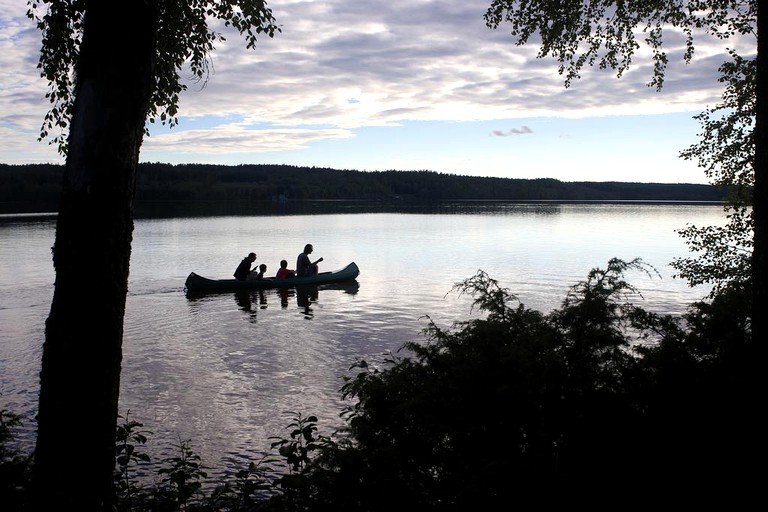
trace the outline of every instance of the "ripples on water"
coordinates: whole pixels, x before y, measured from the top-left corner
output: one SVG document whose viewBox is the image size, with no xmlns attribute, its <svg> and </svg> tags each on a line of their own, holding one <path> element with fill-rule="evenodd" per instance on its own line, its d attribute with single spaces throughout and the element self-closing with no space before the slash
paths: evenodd
<svg viewBox="0 0 768 512">
<path fill-rule="evenodd" d="M 375 362 L 410 341 L 421 341 L 428 315 L 442 328 L 469 317 L 471 298 L 450 293 L 451 286 L 483 269 L 518 296 L 527 306 L 547 312 L 560 305 L 569 287 L 614 256 L 629 260 L 638 256 L 659 269 L 663 279 L 650 279 L 639 273 L 628 277 L 645 294 L 645 307 L 663 313 L 680 314 L 686 304 L 706 294 L 671 278 L 671 258 L 686 255 L 684 245 L 674 231 L 689 222 L 704 225 L 722 222 L 722 211 L 718 206 L 500 205 L 444 213 L 396 213 L 145 219 L 136 221 L 126 315 L 120 409 L 152 431 L 149 450 L 158 458 L 169 454 L 169 445 L 187 438 L 208 466 L 219 468 L 261 456 L 269 447 L 269 437 L 286 435 L 287 410 L 317 415 L 326 434 L 341 424 L 338 415 L 343 405 L 338 392 L 351 365 L 362 358 Z M 44 326 L 52 294 L 53 272 L 50 259 L 54 222 L 46 220 L 0 223 L 0 405 L 34 418 Z M 274 291 L 244 294 L 224 293 L 188 298 L 183 291 L 183 281 L 191 270 L 212 278 L 228 278 L 241 258 L 253 249 L 273 273 L 282 258 L 294 263 L 296 255 L 308 241 L 315 245 L 315 257 L 323 256 L 322 270 L 338 269 L 355 260 L 362 271 L 355 286 L 321 289 L 312 297 Z M 28 422 L 24 436 L 31 443 L 34 425 Z"/>
</svg>

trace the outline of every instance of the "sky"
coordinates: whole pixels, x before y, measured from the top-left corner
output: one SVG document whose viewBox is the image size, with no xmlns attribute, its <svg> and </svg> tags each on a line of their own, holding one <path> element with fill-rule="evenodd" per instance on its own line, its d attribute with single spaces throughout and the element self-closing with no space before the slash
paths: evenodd
<svg viewBox="0 0 768 512">
<path fill-rule="evenodd" d="M 212 57 L 212 73 L 204 87 L 181 72 L 188 89 L 181 97 L 178 127 L 153 125 L 141 148 L 141 162 L 237 164 L 282 164 L 368 171 L 423 170 L 462 175 L 519 178 L 553 178 L 565 181 L 609 181 L 675 183 L 707 183 L 706 175 L 695 163 L 678 158 L 680 152 L 696 142 L 701 127 L 693 116 L 719 102 L 722 91 L 717 69 L 734 43 L 699 39 L 692 63 L 680 62 L 685 40 L 677 34 L 666 33 L 665 42 L 670 62 L 662 92 L 647 86 L 653 71 L 645 49 L 640 50 L 631 68 L 619 79 L 610 71 L 589 68 L 567 89 L 554 58 L 537 59 L 538 45 L 516 46 L 507 26 L 489 30 L 482 17 L 492 0 L 274 0 L 268 3 L 282 31 L 273 38 L 260 37 L 255 50 L 248 50 L 236 32 L 224 32 L 227 42 L 218 43 Z M 45 96 L 48 86 L 37 70 L 41 35 L 26 14 L 25 0 L 0 0 L 0 158 L 0 163 L 15 164 L 51 162 L 64 163 L 51 144 L 36 140 L 44 117 L 50 106 Z M 736 42 L 748 51 L 754 40 Z"/>
</svg>

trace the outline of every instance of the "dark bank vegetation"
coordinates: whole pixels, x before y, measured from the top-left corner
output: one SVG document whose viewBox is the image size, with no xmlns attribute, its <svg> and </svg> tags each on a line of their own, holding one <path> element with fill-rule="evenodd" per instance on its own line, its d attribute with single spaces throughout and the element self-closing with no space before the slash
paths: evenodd
<svg viewBox="0 0 768 512">
<path fill-rule="evenodd" d="M 470 294 L 482 314 L 447 329 L 428 321 L 423 342 L 413 342 L 381 361 L 354 361 L 340 391 L 349 404 L 341 413 L 346 428 L 334 433 L 319 433 L 317 417 L 291 413 L 286 438 L 274 440 L 272 454 L 243 467 L 221 481 L 208 481 L 206 468 L 188 440 L 174 441 L 178 455 L 152 465 L 142 449 L 152 434 L 139 423 L 126 419 L 118 426 L 115 477 L 118 510 L 281 511 L 389 511 L 404 508 L 428 511 L 488 510 L 535 504 L 608 504 L 617 495 L 636 503 L 660 497 L 691 500 L 728 494 L 736 501 L 755 495 L 757 475 L 752 468 L 758 438 L 758 364 L 751 353 L 749 284 L 734 282 L 708 300 L 692 304 L 683 318 L 655 314 L 642 308 L 642 295 L 627 279 L 653 276 L 655 270 L 639 260 L 628 262 L 614 259 L 571 288 L 560 307 L 547 315 L 527 308 L 508 290 L 482 271 L 454 286 L 455 293 Z M 7 449 L 12 415 L 3 412 L 0 434 L 1 503 L 26 509 L 30 458 Z M 154 478 L 145 476 L 151 466 Z"/>
<path fill-rule="evenodd" d="M 230 166 L 199 164 L 176 165 L 156 163 L 145 163 L 138 166 L 136 199 L 139 203 L 154 201 L 239 201 L 260 202 L 284 198 L 289 201 L 325 200 L 392 201 L 504 200 L 511 201 L 724 201 L 727 192 L 711 185 L 607 182 L 565 182 L 554 179 L 522 179 L 461 176 L 428 171 L 381 171 L 371 172 L 276 165 L 248 165 Z M 0 165 L 0 204 L 6 203 L 4 209 L 24 208 L 24 204 L 44 204 L 55 210 L 60 196 L 63 166 L 48 164 Z"/>
</svg>

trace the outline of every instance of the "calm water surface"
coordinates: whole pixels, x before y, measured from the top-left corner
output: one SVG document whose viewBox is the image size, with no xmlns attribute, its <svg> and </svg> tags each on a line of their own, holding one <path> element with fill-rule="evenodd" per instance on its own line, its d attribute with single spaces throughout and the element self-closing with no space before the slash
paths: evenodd
<svg viewBox="0 0 768 512">
<path fill-rule="evenodd" d="M 424 340 L 420 332 L 427 324 L 426 314 L 444 328 L 471 316 L 469 298 L 450 293 L 453 284 L 483 269 L 515 293 L 526 306 L 547 312 L 560 304 L 569 286 L 584 278 L 589 270 L 616 256 L 627 260 L 640 257 L 657 268 L 662 277 L 651 279 L 639 272 L 628 277 L 643 292 L 645 306 L 657 312 L 680 314 L 687 303 L 705 296 L 707 289 L 692 289 L 672 278 L 671 259 L 687 255 L 685 245 L 674 231 L 688 225 L 723 224 L 722 207 L 695 205 L 550 205 L 497 205 L 452 213 L 374 213 L 145 219 L 136 221 L 125 326 L 120 409 L 153 431 L 150 450 L 157 456 L 180 438 L 189 440 L 208 466 L 221 468 L 267 451 L 270 436 L 284 435 L 288 410 L 317 415 L 328 429 L 339 424 L 340 400 L 338 390 L 350 365 L 361 358 L 376 361 L 387 351 L 396 351 L 404 342 Z M 36 409 L 40 358 L 54 275 L 49 251 L 54 239 L 54 219 L 16 219 L 0 218 L 0 405 L 33 418 Z M 297 296 L 295 292 L 231 293 L 186 297 L 182 283 L 191 271 L 213 278 L 229 278 L 238 262 L 251 250 L 273 275 L 281 259 L 287 259 L 291 267 L 306 242 L 315 245 L 314 257 L 324 257 L 320 270 L 334 270 L 355 260 L 362 272 L 354 285 L 319 290 L 315 296 Z M 30 419 L 26 428 L 28 443 L 32 443 L 34 426 Z"/>
</svg>

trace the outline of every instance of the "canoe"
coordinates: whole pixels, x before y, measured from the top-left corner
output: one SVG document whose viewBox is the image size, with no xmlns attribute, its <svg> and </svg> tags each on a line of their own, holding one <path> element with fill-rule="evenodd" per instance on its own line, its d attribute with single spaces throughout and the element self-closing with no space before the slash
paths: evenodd
<svg viewBox="0 0 768 512">
<path fill-rule="evenodd" d="M 244 290 L 254 290 L 276 288 L 290 288 L 300 286 L 311 286 L 355 280 L 359 274 L 359 267 L 353 262 L 341 269 L 327 272 L 321 272 L 313 276 L 298 277 L 283 279 L 277 279 L 273 277 L 256 280 L 216 279 L 208 279 L 193 272 L 186 278 L 185 291 L 221 291 Z"/>
</svg>

